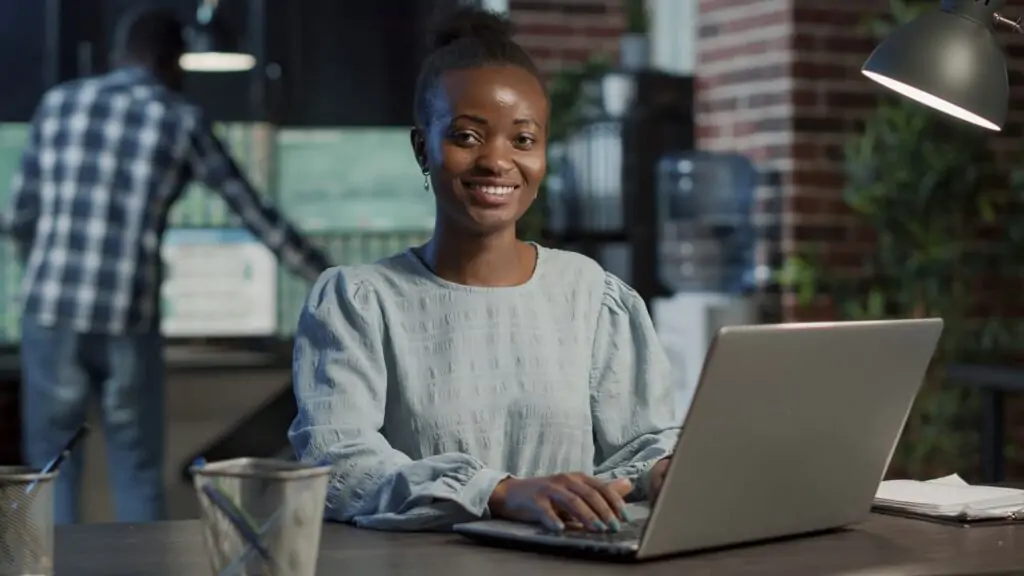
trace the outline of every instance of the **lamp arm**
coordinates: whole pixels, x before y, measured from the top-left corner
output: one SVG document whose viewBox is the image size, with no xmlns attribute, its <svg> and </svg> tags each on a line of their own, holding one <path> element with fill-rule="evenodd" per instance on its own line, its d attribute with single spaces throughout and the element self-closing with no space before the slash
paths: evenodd
<svg viewBox="0 0 1024 576">
<path fill-rule="evenodd" d="M 993 18 L 996 25 L 1003 25 L 1013 30 L 1014 32 L 1024 34 L 1024 28 L 1021 24 L 1024 18 L 1019 18 L 1016 20 L 1012 20 L 1005 17 L 998 13 L 994 13 Z"/>
</svg>

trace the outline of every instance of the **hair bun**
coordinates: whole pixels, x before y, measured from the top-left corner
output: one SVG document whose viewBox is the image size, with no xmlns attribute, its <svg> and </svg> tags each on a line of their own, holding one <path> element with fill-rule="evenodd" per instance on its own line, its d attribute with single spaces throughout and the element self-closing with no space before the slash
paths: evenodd
<svg viewBox="0 0 1024 576">
<path fill-rule="evenodd" d="M 475 39 L 486 42 L 503 41 L 510 41 L 514 33 L 514 26 L 508 18 L 498 13 L 471 6 L 465 6 L 455 10 L 444 17 L 434 31 L 431 46 L 435 51 L 463 39 Z"/>
</svg>

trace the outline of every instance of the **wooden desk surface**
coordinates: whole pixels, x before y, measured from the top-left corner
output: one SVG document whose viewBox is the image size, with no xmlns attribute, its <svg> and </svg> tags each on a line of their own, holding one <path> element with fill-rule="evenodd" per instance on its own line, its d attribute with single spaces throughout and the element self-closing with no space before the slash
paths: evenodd
<svg viewBox="0 0 1024 576">
<path fill-rule="evenodd" d="M 652 576 L 716 574 L 802 575 L 856 575 L 993 574 L 1024 569 L 1024 526 L 958 528 L 925 522 L 874 515 L 865 524 L 840 532 L 637 564 L 614 564 L 479 546 L 456 535 L 379 533 L 333 524 L 325 524 L 318 572 L 322 574 L 414 576 L 520 576 L 524 574 L 571 576 L 599 576 L 634 573 Z M 172 576 L 209 574 L 199 521 L 192 520 L 149 524 L 101 524 L 57 527 L 56 573 L 80 576 Z"/>
</svg>

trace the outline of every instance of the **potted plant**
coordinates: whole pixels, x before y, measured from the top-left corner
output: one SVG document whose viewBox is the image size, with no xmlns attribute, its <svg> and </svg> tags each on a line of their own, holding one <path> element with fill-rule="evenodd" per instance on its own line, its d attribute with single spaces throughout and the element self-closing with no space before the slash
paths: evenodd
<svg viewBox="0 0 1024 576">
<path fill-rule="evenodd" d="M 650 47 L 648 35 L 648 17 L 645 0 L 625 0 L 626 30 L 620 41 L 620 61 L 622 68 L 628 71 L 640 70 L 648 66 L 650 55 Z"/>
</svg>

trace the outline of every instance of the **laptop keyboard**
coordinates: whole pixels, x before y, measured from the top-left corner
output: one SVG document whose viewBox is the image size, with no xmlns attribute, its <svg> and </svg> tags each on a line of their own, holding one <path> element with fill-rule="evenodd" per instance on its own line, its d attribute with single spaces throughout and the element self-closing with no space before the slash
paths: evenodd
<svg viewBox="0 0 1024 576">
<path fill-rule="evenodd" d="M 618 532 L 594 532 L 582 529 L 568 529 L 560 534 L 562 537 L 577 540 L 584 540 L 597 542 L 618 543 L 639 540 L 641 536 L 646 521 L 624 524 Z"/>
</svg>

